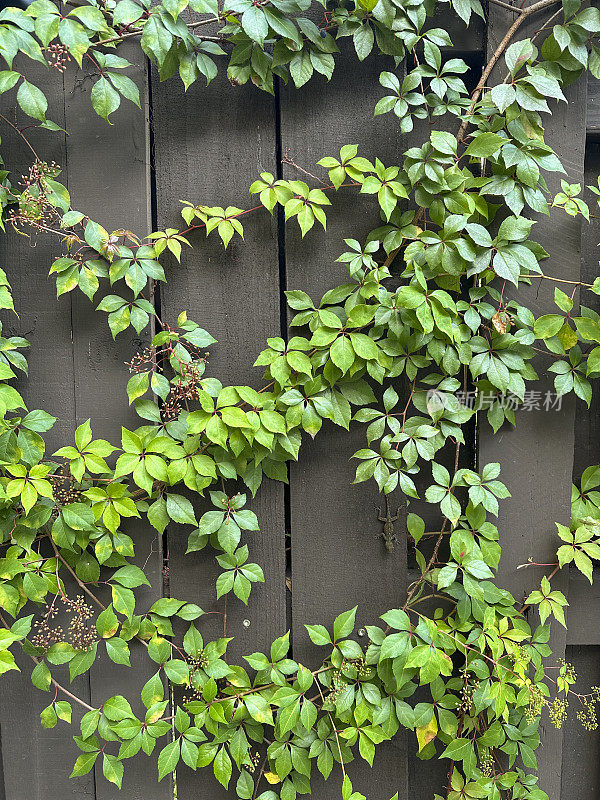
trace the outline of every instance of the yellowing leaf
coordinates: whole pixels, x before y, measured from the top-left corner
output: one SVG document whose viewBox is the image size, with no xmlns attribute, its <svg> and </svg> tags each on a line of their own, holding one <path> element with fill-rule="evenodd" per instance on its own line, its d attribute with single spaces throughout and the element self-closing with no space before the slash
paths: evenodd
<svg viewBox="0 0 600 800">
<path fill-rule="evenodd" d="M 438 726 L 435 714 L 432 714 L 432 718 L 428 725 L 416 728 L 416 733 L 419 746 L 419 752 L 421 752 L 426 745 L 436 737 L 438 730 Z"/>
</svg>

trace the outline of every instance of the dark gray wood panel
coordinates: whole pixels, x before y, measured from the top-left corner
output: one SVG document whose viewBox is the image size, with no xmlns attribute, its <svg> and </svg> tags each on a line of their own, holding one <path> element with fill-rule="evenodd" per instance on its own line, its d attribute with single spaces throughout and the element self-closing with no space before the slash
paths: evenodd
<svg viewBox="0 0 600 800">
<path fill-rule="evenodd" d="M 373 482 L 352 486 L 356 465 L 349 460 L 354 451 L 364 446 L 364 429 L 353 423 L 349 434 L 327 422 L 313 442 L 306 435 L 298 463 L 290 468 L 292 571 L 292 604 L 294 657 L 314 666 L 323 655 L 309 640 L 303 624 L 320 623 L 331 626 L 334 616 L 358 603 L 357 626 L 376 624 L 379 614 L 401 603 L 406 584 L 406 548 L 402 530 L 398 530 L 401 544 L 390 554 L 377 536 L 381 531 L 377 509 L 384 504 Z M 312 82 L 300 90 L 289 88 L 282 90 L 281 109 L 282 149 L 300 166 L 313 173 L 323 173 L 315 164 L 324 155 L 338 155 L 342 144 L 360 143 L 359 153 L 368 158 L 380 157 L 387 165 L 398 163 L 403 151 L 410 146 L 406 137 L 400 136 L 396 119 L 390 116 L 372 118 L 372 111 L 381 93 L 377 78 L 382 69 L 390 69 L 389 59 L 368 59 L 361 69 L 361 91 L 357 91 L 354 73 L 355 57 L 345 41 L 331 83 L 322 82 L 318 92 Z M 317 303 L 326 290 L 347 280 L 347 271 L 334 260 L 345 248 L 344 237 L 360 238 L 380 223 L 377 203 L 358 195 L 356 189 L 344 189 L 332 198 L 333 207 L 327 209 L 327 233 L 318 224 L 302 241 L 296 222 L 286 225 L 286 259 L 287 289 L 305 289 Z M 400 734 L 393 742 L 379 747 L 373 771 L 358 761 L 349 769 L 355 780 L 355 788 L 378 798 L 387 798 L 399 789 L 401 798 L 407 790 L 406 739 Z M 331 798 L 336 790 L 315 780 L 314 793 L 323 798 Z M 283 177 L 301 179 L 306 177 L 286 165 Z M 393 509 L 401 503 L 399 492 L 389 498 Z"/>
<path fill-rule="evenodd" d="M 197 81 L 185 96 L 181 84 L 152 82 L 158 226 L 177 225 L 182 200 L 210 205 L 251 207 L 257 204 L 248 194 L 249 186 L 262 170 L 276 172 L 275 104 L 273 98 L 252 87 L 232 87 L 219 77 L 207 88 Z M 234 238 L 225 253 L 215 231 L 207 241 L 204 230 L 191 235 L 194 250 L 185 251 L 181 267 L 174 260 L 167 265 L 169 284 L 161 294 L 163 320 L 174 323 L 180 311 L 187 310 L 189 317 L 210 331 L 220 342 L 212 347 L 207 374 L 227 383 L 262 385 L 262 370 L 251 367 L 259 351 L 264 349 L 266 337 L 280 334 L 280 290 L 276 220 L 263 210 L 244 218 L 245 241 Z M 266 584 L 254 584 L 248 609 L 232 595 L 227 608 L 227 635 L 235 637 L 229 648 L 232 660 L 238 660 L 242 654 L 264 649 L 286 630 L 284 487 L 266 480 L 249 506 L 259 515 L 260 533 L 246 535 L 252 559 L 264 568 Z M 199 603 L 206 611 L 223 609 L 223 601 L 216 602 L 214 585 L 218 573 L 211 550 L 185 555 L 188 532 L 174 525 L 169 535 L 170 594 Z M 203 793 L 215 799 L 227 796 L 209 772 L 196 775 L 184 767 L 178 770 L 178 798 L 185 800 Z M 210 637 L 223 635 L 222 617 L 212 616 L 200 621 L 201 631 Z"/>
<path fill-rule="evenodd" d="M 58 243 L 43 235 L 26 238 L 11 233 L 0 240 L 1 258 L 12 286 L 18 318 L 3 313 L 5 333 L 25 336 L 31 342 L 28 378 L 19 378 L 17 384 L 29 409 L 43 408 L 60 419 L 47 437 L 49 452 L 72 435 L 75 418 L 74 380 L 70 297 L 61 304 L 56 303 L 54 283 L 47 278 L 52 259 L 62 252 Z M 45 694 L 33 687 L 29 678 L 32 665 L 29 659 L 21 654 L 18 658 L 23 671 L 7 673 L 4 677 L 0 699 L 0 724 L 2 728 L 2 753 L 6 800 L 61 798 L 68 800 L 95 799 L 94 778 L 91 774 L 77 781 L 69 779 L 70 768 L 77 757 L 77 749 L 72 741 L 70 728 L 62 723 L 51 731 L 41 728 L 39 714 L 52 700 L 52 694 Z M 63 79 L 56 72 L 38 69 L 32 80 L 46 92 L 49 102 L 48 116 L 64 127 Z M 66 168 L 65 135 L 42 131 L 31 131 L 31 139 L 41 158 Z M 20 140 L 2 127 L 2 141 L 6 162 L 15 168 L 12 177 L 15 184 L 31 162 L 31 156 Z M 75 680 L 71 690 L 86 702 L 91 701 L 88 675 Z M 74 725 L 81 716 L 80 709 L 74 703 Z M 1 113 L 10 113 L 8 102 L 4 100 Z M 68 685 L 68 676 L 61 669 L 62 677 Z"/>
<path fill-rule="evenodd" d="M 147 61 L 137 45 L 129 42 L 120 53 L 135 65 L 127 72 L 140 88 L 141 109 L 125 100 L 115 114 L 112 127 L 96 117 L 89 100 L 89 72 L 70 74 L 65 90 L 66 123 L 69 134 L 67 155 L 69 188 L 74 207 L 85 212 L 108 230 L 126 229 L 143 236 L 151 230 L 150 200 L 151 196 L 150 178 Z M 138 336 L 131 328 L 113 340 L 104 314 L 92 312 L 104 293 L 119 293 L 121 286 L 96 294 L 93 305 L 81 293 L 72 297 L 75 418 L 77 425 L 91 417 L 94 436 L 101 436 L 120 446 L 121 425 L 133 429 L 142 421 L 128 405 L 125 387 L 130 374 L 125 362 L 150 343 L 151 332 L 149 328 Z M 138 713 L 142 713 L 141 688 L 156 669 L 142 644 L 134 640 L 130 643 L 132 669 L 114 664 L 99 645 L 100 655 L 90 673 L 92 704 L 99 705 L 115 693 L 124 694 Z M 150 525 L 133 521 L 123 527 L 135 542 L 137 563 L 145 569 L 152 586 L 136 590 L 138 608 L 144 613 L 162 593 L 162 539 Z M 166 800 L 173 795 L 169 779 L 157 784 L 156 764 L 141 752 L 126 764 L 122 790 L 132 800 L 141 800 L 151 795 L 154 800 Z M 114 800 L 122 795 L 115 786 L 104 779 L 101 760 L 96 765 L 96 800 Z M 110 601 L 110 592 L 98 592 L 107 605 Z M 124 296 L 129 296 L 129 290 L 124 286 Z"/>
<path fill-rule="evenodd" d="M 577 405 L 575 434 L 574 480 L 579 481 L 581 475 L 586 467 L 600 462 L 600 397 L 597 391 L 594 391 L 589 411 L 581 402 Z M 600 257 L 600 219 L 591 218 L 589 223 L 583 223 L 582 234 L 581 280 L 591 284 L 600 273 L 599 261 Z M 585 186 L 597 186 L 600 175 L 600 142 L 591 141 L 587 144 L 585 156 Z M 581 304 L 600 313 L 600 297 L 586 290 L 581 296 Z M 597 196 L 585 188 L 583 194 L 592 214 L 598 214 Z M 589 80 L 588 85 L 588 115 L 590 91 L 597 88 L 598 82 Z M 573 608 L 570 613 L 575 613 Z"/>
<path fill-rule="evenodd" d="M 449 6 L 442 5 L 437 8 L 427 28 L 440 27 L 448 31 L 452 42 L 452 48 L 457 54 L 479 52 L 485 50 L 485 21 L 473 14 L 469 26 L 465 25 L 463 21 L 453 12 L 449 14 Z"/>
<path fill-rule="evenodd" d="M 588 135 L 596 140 L 600 137 L 600 80 L 593 78 L 590 76 L 588 80 L 587 120 L 586 124 Z"/>
<path fill-rule="evenodd" d="M 482 421 L 479 434 L 479 466 L 496 461 L 502 464 L 502 477 L 513 498 L 502 502 L 499 523 L 503 552 L 499 573 L 499 583 L 511 591 L 519 602 L 544 575 L 542 569 L 516 569 L 531 556 L 542 562 L 554 561 L 557 547 L 555 521 L 568 525 L 570 517 L 570 487 L 573 465 L 575 402 L 571 396 L 563 399 L 560 410 L 517 412 L 517 429 L 507 426 L 494 436 L 486 422 Z M 552 103 L 552 116 L 545 118 L 546 139 L 558 152 L 571 182 L 583 181 L 586 88 L 583 79 L 567 91 L 568 103 Z M 532 232 L 532 238 L 542 244 L 551 254 L 545 271 L 577 281 L 580 275 L 581 221 L 553 211 L 552 216 L 539 219 Z M 562 754 L 562 734 L 544 721 L 540 730 L 543 746 L 538 755 L 540 787 L 552 797 L 559 797 Z M 554 309 L 554 287 L 549 281 L 539 280 L 529 289 L 519 289 L 519 297 L 538 316 Z M 515 17 L 511 13 L 495 6 L 490 11 L 488 34 L 488 56 L 492 54 Z M 551 644 L 553 649 L 552 663 L 565 654 L 566 634 L 559 626 L 554 626 Z M 554 391 L 552 376 L 543 374 L 549 363 L 540 358 L 535 366 L 542 378 L 534 387 L 543 394 Z M 541 20 L 535 16 L 519 30 L 518 38 L 524 38 L 537 30 Z M 557 578 L 556 587 L 568 594 L 568 577 L 566 573 Z M 548 181 L 551 192 L 560 189 L 559 177 L 552 175 Z M 503 62 L 497 68 L 497 79 L 502 79 L 506 68 Z"/>
<path fill-rule="evenodd" d="M 600 139 L 600 80 L 588 74 L 588 94 L 587 103 L 586 126 L 588 139 L 592 142 L 598 142 Z"/>
<path fill-rule="evenodd" d="M 597 625 L 591 624 L 600 609 L 600 591 L 596 575 L 592 587 L 584 576 L 573 568 L 570 575 L 567 641 L 569 645 L 600 645 L 600 632 Z M 575 446 L 573 480 L 578 483 L 585 468 L 600 462 L 600 398 L 595 390 L 589 411 L 582 402 L 577 404 L 575 423 Z M 592 283 L 600 272 L 599 265 L 600 220 L 592 218 L 589 223 L 582 223 L 581 281 Z M 596 185 L 600 174 L 600 142 L 588 140 L 585 155 L 585 186 Z M 593 293 L 586 291 L 581 294 L 581 303 L 596 312 L 600 312 L 600 299 Z M 584 189 L 584 197 L 593 215 L 597 213 L 597 198 L 589 189 Z M 590 101 L 595 98 L 598 85 L 598 81 L 588 80 L 588 133 L 589 125 Z M 597 648 L 590 648 L 584 652 L 597 655 Z"/>
<path fill-rule="evenodd" d="M 562 767 L 561 796 L 562 800 L 570 800 L 575 797 L 579 800 L 597 800 L 600 795 L 600 736 L 598 730 L 586 731 L 575 715 L 582 707 L 575 698 L 570 703 L 567 720 L 564 724 L 564 737 L 569 747 L 565 747 Z M 574 665 L 578 678 L 576 691 L 587 694 L 593 686 L 600 686 L 600 647 L 594 646 L 577 645 L 568 647 L 566 653 L 567 660 Z"/>
<path fill-rule="evenodd" d="M 596 572 L 593 585 L 576 569 L 571 569 L 569 581 L 569 607 L 567 612 L 568 616 L 567 644 L 575 646 L 584 645 L 600 645 L 600 627 L 595 622 L 600 614 L 600 575 Z"/>
</svg>

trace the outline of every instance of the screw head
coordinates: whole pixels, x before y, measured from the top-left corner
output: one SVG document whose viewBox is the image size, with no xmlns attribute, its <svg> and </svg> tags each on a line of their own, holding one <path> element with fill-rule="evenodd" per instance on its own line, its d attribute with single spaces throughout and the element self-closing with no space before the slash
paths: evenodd
<svg viewBox="0 0 600 800">
<path fill-rule="evenodd" d="M 243 627 L 248 628 L 251 626 L 251 621 L 248 619 L 244 619 L 242 622 Z"/>
<path fill-rule="evenodd" d="M 363 627 L 362 627 L 358 629 L 357 634 L 358 636 L 362 638 L 362 637 L 366 636 L 366 629 Z"/>
</svg>

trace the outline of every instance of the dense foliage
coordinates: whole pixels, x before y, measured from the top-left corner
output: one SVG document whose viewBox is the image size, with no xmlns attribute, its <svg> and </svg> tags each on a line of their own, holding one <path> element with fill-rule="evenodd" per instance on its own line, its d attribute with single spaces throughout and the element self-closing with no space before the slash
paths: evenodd
<svg viewBox="0 0 600 800">
<path fill-rule="evenodd" d="M 72 702 L 84 706 L 73 776 L 88 773 L 100 757 L 105 778 L 120 786 L 128 757 L 157 753 L 159 780 L 175 771 L 180 761 L 194 769 L 211 765 L 216 779 L 242 800 L 289 800 L 310 792 L 311 771 L 327 776 L 341 763 L 343 800 L 359 800 L 344 766 L 357 755 L 372 764 L 376 746 L 404 728 L 414 732 L 420 757 L 447 759 L 447 798 L 547 798 L 533 773 L 541 714 L 559 726 L 574 695 L 585 727 L 594 727 L 598 690 L 577 696 L 570 664 L 548 671 L 550 619 L 564 625 L 565 596 L 550 583 L 560 568 L 572 563 L 592 581 L 592 562 L 600 558 L 600 467 L 589 467 L 573 494 L 572 526 L 558 526 L 557 561 L 523 604 L 493 582 L 501 552 L 494 519 L 507 492 L 494 462 L 476 470 L 458 468 L 463 432 L 477 405 L 460 402 L 466 391 L 475 392 L 494 431 L 514 420 L 514 408 L 538 377 L 531 360 L 540 348 L 551 357 L 557 395 L 573 393 L 589 406 L 593 379 L 600 375 L 600 317 L 589 308 L 574 306 L 577 288 L 600 294 L 600 278 L 591 286 L 543 274 L 540 262 L 549 254 L 532 238 L 533 212 L 545 214 L 551 205 L 590 219 L 578 186 L 563 181 L 562 192 L 552 198 L 543 175 L 563 171 L 559 156 L 544 140 L 543 117 L 587 69 L 600 78 L 600 11 L 577 0 L 543 0 L 515 10 L 514 21 L 470 94 L 462 79 L 468 64 L 443 53 L 450 35 L 431 22 L 435 0 L 361 0 L 328 9 L 320 26 L 305 16 L 310 0 L 165 0 L 161 3 L 105 0 L 62 9 L 48 0 L 35 0 L 25 11 L 7 7 L 0 15 L 0 89 L 30 121 L 0 117 L 32 149 L 24 131 L 31 124 L 55 130 L 43 92 L 27 76 L 28 58 L 64 71 L 69 60 L 90 60 L 97 69 L 90 102 L 107 121 L 124 99 L 140 101 L 117 45 L 134 37 L 165 80 L 178 72 L 186 88 L 202 74 L 209 82 L 225 58 L 229 80 L 272 91 L 275 78 L 303 85 L 315 72 L 331 77 L 340 38 L 351 36 L 360 61 L 375 50 L 393 57 L 396 70 L 380 74 L 386 94 L 373 111 L 397 115 L 401 133 L 428 122 L 423 141 L 389 166 L 366 159 L 352 143 L 319 162 L 329 181 L 278 180 L 263 172 L 249 189 L 268 213 L 278 207 L 307 234 L 316 222 L 326 227 L 326 210 L 339 190 L 376 197 L 380 220 L 364 241 L 348 239 L 339 258 L 348 268 L 348 283 L 332 288 L 317 302 L 300 289 L 287 292 L 294 336 L 270 339 L 255 363 L 264 369 L 264 387 L 226 386 L 206 374 L 208 349 L 216 340 L 183 312 L 176 321 L 160 320 L 151 301 L 154 283 L 166 280 L 160 257 L 167 250 L 179 260 L 193 230 L 215 231 L 225 246 L 242 232 L 242 208 L 183 204 L 183 226 L 138 237 L 126 228 L 111 232 L 72 206 L 58 169 L 36 153 L 23 183 L 3 170 L 0 200 L 8 234 L 36 231 L 60 237 L 65 251 L 51 266 L 59 295 L 80 289 L 92 301 L 101 286 L 114 287 L 99 303 L 114 337 L 129 328 L 157 327 L 151 348 L 133 359 L 126 391 L 140 418 L 140 428 L 123 431 L 119 445 L 94 437 L 91 420 L 76 429 L 73 441 L 47 457 L 43 436 L 57 420 L 43 410 L 28 410 L 11 381 L 27 368 L 22 337 L 0 338 L 0 537 L 0 672 L 17 668 L 12 651 L 18 642 L 34 663 L 31 679 L 51 700 L 40 721 L 48 728 L 71 720 Z M 185 527 L 189 552 L 211 547 L 221 570 L 214 591 L 248 604 L 253 584 L 265 580 L 245 541 L 260 525 L 238 484 L 254 495 L 265 478 L 286 481 L 286 462 L 298 459 L 303 435 L 316 436 L 326 420 L 347 430 L 353 420 L 366 425 L 366 447 L 355 453 L 357 482 L 375 479 L 380 491 L 418 498 L 415 474 L 432 475 L 423 498 L 438 507 L 444 523 L 434 535 L 412 511 L 407 526 L 422 574 L 393 609 L 366 628 L 367 646 L 353 639 L 356 608 L 338 616 L 331 632 L 320 624 L 307 625 L 312 642 L 324 648 L 323 665 L 312 671 L 290 658 L 288 633 L 273 642 L 269 652 L 247 655 L 245 667 L 226 662 L 227 636 L 206 642 L 201 634 L 203 610 L 189 598 L 164 597 L 149 608 L 138 608 L 135 591 L 149 580 L 136 564 L 126 521 L 141 516 L 161 534 L 171 522 Z M 68 664 L 71 680 L 87 671 L 101 652 L 129 667 L 131 646 L 144 646 L 157 671 L 142 689 L 143 718 L 119 692 L 93 708 L 56 679 L 54 667 Z M 520 302 L 518 288 L 537 280 L 557 280 L 555 312 L 537 318 Z M 478 0 L 452 0 L 447 6 L 468 25 L 472 14 L 484 15 Z M 0 270 L 0 307 L 14 311 L 8 278 Z M 189 497 L 207 494 L 213 508 L 199 516 Z M 105 607 L 95 592 L 100 580 L 111 587 L 113 601 Z M 517 40 L 518 29 L 531 17 L 537 22 L 534 36 Z M 532 628 L 523 613 L 534 604 L 541 622 Z M 502 60 L 508 73 L 503 81 L 491 71 Z M 55 621 L 59 612 L 70 620 L 67 631 Z"/>
</svg>

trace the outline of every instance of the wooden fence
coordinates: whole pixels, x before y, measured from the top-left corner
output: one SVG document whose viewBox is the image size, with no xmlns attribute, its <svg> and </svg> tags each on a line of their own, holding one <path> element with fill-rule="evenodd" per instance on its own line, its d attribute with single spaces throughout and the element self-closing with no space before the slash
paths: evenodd
<svg viewBox="0 0 600 800">
<path fill-rule="evenodd" d="M 390 65 L 373 57 L 360 66 L 352 53 L 342 53 L 331 84 L 316 78 L 300 91 L 279 86 L 274 98 L 251 87 L 233 88 L 219 77 L 207 89 L 196 82 L 186 94 L 175 79 L 161 84 L 135 45 L 129 45 L 145 110 L 121 107 L 113 128 L 98 122 L 89 104 L 90 83 L 85 74 L 69 72 L 63 78 L 41 72 L 36 78 L 50 98 L 51 118 L 66 128 L 69 137 L 42 132 L 36 137 L 41 152 L 61 165 L 74 204 L 110 229 L 125 226 L 139 233 L 177 223 L 181 200 L 243 206 L 250 184 L 260 171 L 297 178 L 289 158 L 310 170 L 321 156 L 334 155 L 344 143 L 358 143 L 363 155 L 394 164 L 418 135 L 402 136 L 393 117 L 371 117 L 380 92 L 378 74 Z M 358 602 L 357 630 L 400 601 L 415 565 L 405 545 L 388 554 L 377 535 L 381 529 L 377 509 L 380 499 L 372 483 L 355 486 L 349 456 L 363 444 L 361 429 L 344 436 L 330 427 L 303 448 L 299 463 L 291 465 L 289 486 L 264 484 L 252 505 L 262 525 L 253 546 L 256 559 L 265 569 L 266 584 L 254 590 L 250 607 L 231 606 L 227 631 L 234 636 L 232 657 L 259 650 L 290 627 L 295 658 L 310 665 L 317 659 L 303 626 L 305 622 L 330 623 L 335 615 Z M 328 214 L 328 234 L 316 229 L 302 242 L 295 226 L 285 229 L 281 217 L 258 213 L 246 226 L 245 243 L 234 240 L 225 254 L 219 243 L 199 236 L 182 264 L 168 262 L 168 283 L 159 296 L 162 317 L 170 319 L 184 309 L 219 340 L 211 360 L 211 373 L 226 382 L 258 384 L 261 371 L 251 366 L 266 337 L 286 333 L 285 288 L 303 288 L 316 298 L 343 278 L 343 267 L 335 263 L 344 236 L 359 237 L 371 224 L 354 206 L 354 198 L 341 196 Z M 55 300 L 47 269 L 57 252 L 52 241 L 3 235 L 1 264 L 12 282 L 19 318 L 6 323 L 11 334 L 25 335 L 31 342 L 30 375 L 19 386 L 30 408 L 44 408 L 61 419 L 50 436 L 49 450 L 71 439 L 75 426 L 91 416 L 95 435 L 118 440 L 119 426 L 131 422 L 124 396 L 125 364 L 146 342 L 129 334 L 112 341 L 105 321 L 79 293 Z M 503 552 L 500 581 L 518 597 L 530 587 L 531 575 L 515 569 L 533 553 L 555 550 L 554 523 L 569 521 L 571 477 L 600 459 L 600 400 L 588 411 L 568 400 L 559 409 L 519 412 L 518 426 L 492 437 L 484 427 L 466 451 L 467 462 L 500 461 L 513 499 L 503 504 L 500 527 Z M 76 752 L 66 725 L 46 732 L 39 725 L 39 712 L 47 702 L 24 673 L 3 675 L 0 696 L 1 761 L 0 800 L 164 800 L 221 799 L 228 796 L 209 773 L 177 768 L 177 785 L 156 782 L 155 766 L 142 755 L 127 767 L 122 793 L 95 773 L 72 781 L 68 777 Z M 133 531 L 140 559 L 152 573 L 147 602 L 164 592 L 199 602 L 208 611 L 215 600 L 213 556 L 204 552 L 185 555 L 185 538 L 174 528 L 162 540 L 141 524 Z M 539 761 L 540 783 L 553 800 L 600 798 L 600 737 L 569 723 L 563 732 L 544 729 Z M 549 141 L 558 149 L 572 181 L 595 182 L 600 171 L 600 90 L 580 82 L 546 122 Z M 387 800 L 398 790 L 400 798 L 429 799 L 444 786 L 447 763 L 418 761 L 412 734 L 381 746 L 373 770 L 357 762 L 353 769 L 355 784 L 373 800 Z M 554 655 L 568 657 L 587 683 L 600 684 L 600 583 L 592 591 L 578 573 L 561 587 L 571 601 L 568 634 L 555 636 Z M 582 232 L 579 221 L 554 213 L 536 227 L 536 239 L 546 246 L 564 276 L 591 280 L 597 273 L 600 230 L 596 222 Z M 96 704 L 117 688 L 132 696 L 148 676 L 143 658 L 129 670 L 101 660 L 76 681 L 78 694 Z M 487 28 L 454 34 L 455 50 L 476 69 L 494 44 L 496 30 L 505 30 L 507 12 L 494 6 Z M 552 307 L 551 288 L 534 288 L 530 303 L 537 314 Z M 339 798 L 337 781 L 325 786 L 315 777 L 313 797 L 322 800 Z M 22 154 L 16 142 L 3 138 L 8 163 L 20 163 Z"/>
</svg>

